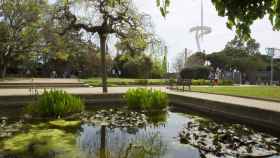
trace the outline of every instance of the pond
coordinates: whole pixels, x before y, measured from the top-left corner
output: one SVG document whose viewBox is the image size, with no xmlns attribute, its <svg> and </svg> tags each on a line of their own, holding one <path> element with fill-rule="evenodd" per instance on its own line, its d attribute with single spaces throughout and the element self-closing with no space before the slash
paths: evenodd
<svg viewBox="0 0 280 158">
<path fill-rule="evenodd" d="M 219 122 L 213 120 L 188 113 L 180 112 L 180 110 L 173 108 L 163 112 L 143 112 L 130 111 L 125 108 L 112 108 L 108 108 L 88 109 L 86 112 L 66 118 L 57 120 L 43 120 L 21 116 L 17 113 L 13 114 L 1 113 L 0 128 L 0 158 L 176 158 L 232 157 L 279 157 L 280 149 L 280 143 L 279 138 L 266 133 L 260 132 L 244 125 Z"/>
</svg>

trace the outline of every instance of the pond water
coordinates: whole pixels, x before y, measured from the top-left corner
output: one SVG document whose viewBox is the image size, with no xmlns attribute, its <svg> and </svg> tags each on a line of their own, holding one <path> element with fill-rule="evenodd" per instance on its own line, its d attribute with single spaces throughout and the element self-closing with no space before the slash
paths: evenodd
<svg viewBox="0 0 280 158">
<path fill-rule="evenodd" d="M 0 121 L 0 158 L 176 158 L 230 157 L 279 157 L 280 142 L 278 138 L 262 132 L 258 132 L 246 126 L 242 125 L 216 122 L 212 120 L 190 114 L 184 113 L 174 109 L 163 112 L 154 112 L 150 113 L 140 112 L 134 112 L 124 109 L 117 109 L 108 108 L 104 109 L 91 109 L 82 114 L 59 120 L 43 120 L 12 117 L 2 117 Z M 20 116 L 18 113 L 13 116 Z"/>
</svg>

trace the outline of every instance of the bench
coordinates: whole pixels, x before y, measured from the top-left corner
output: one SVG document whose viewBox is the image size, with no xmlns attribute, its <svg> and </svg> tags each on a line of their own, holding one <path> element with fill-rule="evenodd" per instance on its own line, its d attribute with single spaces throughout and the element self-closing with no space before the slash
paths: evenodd
<svg viewBox="0 0 280 158">
<path fill-rule="evenodd" d="M 176 90 L 180 90 L 178 86 L 182 86 L 182 91 L 185 91 L 185 87 L 188 87 L 188 90 L 191 91 L 191 89 L 192 79 L 178 79 L 175 81 L 176 80 L 171 80 L 169 81 L 170 89 L 174 89 L 173 85 L 174 87 L 174 83 L 176 87 Z"/>
</svg>

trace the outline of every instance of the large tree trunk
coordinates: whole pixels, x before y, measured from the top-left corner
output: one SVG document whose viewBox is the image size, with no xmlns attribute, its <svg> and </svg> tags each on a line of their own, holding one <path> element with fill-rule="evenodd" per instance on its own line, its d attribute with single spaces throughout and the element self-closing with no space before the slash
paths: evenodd
<svg viewBox="0 0 280 158">
<path fill-rule="evenodd" d="M 6 77 L 6 73 L 7 67 L 4 63 L 1 68 L 1 78 L 5 78 Z"/>
<path fill-rule="evenodd" d="M 99 34 L 100 38 L 100 42 L 101 54 L 101 61 L 102 77 L 102 81 L 103 93 L 107 93 L 108 92 L 107 83 L 107 74 L 106 59 L 106 41 L 107 35 L 105 34 Z"/>
<path fill-rule="evenodd" d="M 4 60 L 4 58 L 1 54 L 0 59 L 0 69 L 1 77 L 0 75 L 1 78 L 5 78 L 6 77 L 6 73 L 7 65 L 6 67 Z"/>
</svg>

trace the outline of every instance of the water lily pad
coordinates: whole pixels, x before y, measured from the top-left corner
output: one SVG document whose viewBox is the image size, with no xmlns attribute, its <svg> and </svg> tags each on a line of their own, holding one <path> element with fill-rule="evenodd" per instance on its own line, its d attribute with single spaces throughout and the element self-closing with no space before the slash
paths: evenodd
<svg viewBox="0 0 280 158">
<path fill-rule="evenodd" d="M 237 124 L 226 124 L 218 123 L 214 121 L 201 118 L 195 118 L 187 123 L 186 127 L 179 133 L 181 143 L 186 144 L 192 145 L 200 150 L 203 155 L 203 152 L 207 158 L 208 153 L 219 157 L 224 155 L 235 157 L 241 156 L 242 157 L 267 157 L 275 155 L 279 155 L 279 146 L 277 146 L 278 139 L 270 135 L 258 132 L 243 125 Z"/>
<path fill-rule="evenodd" d="M 76 127 L 80 125 L 81 123 L 81 121 L 73 121 L 59 120 L 53 120 L 55 121 L 50 121 L 49 124 L 56 127 L 63 128 Z"/>
<path fill-rule="evenodd" d="M 125 111 L 121 111 L 110 109 L 112 110 L 105 111 L 107 110 L 102 110 L 98 111 L 94 114 L 85 115 L 81 116 L 80 120 L 82 120 L 82 122 L 87 123 L 98 125 L 102 125 L 105 124 L 108 126 L 113 128 L 118 127 L 142 127 L 146 125 L 147 124 L 147 120 L 145 115 L 141 113 L 137 112 Z"/>
</svg>

